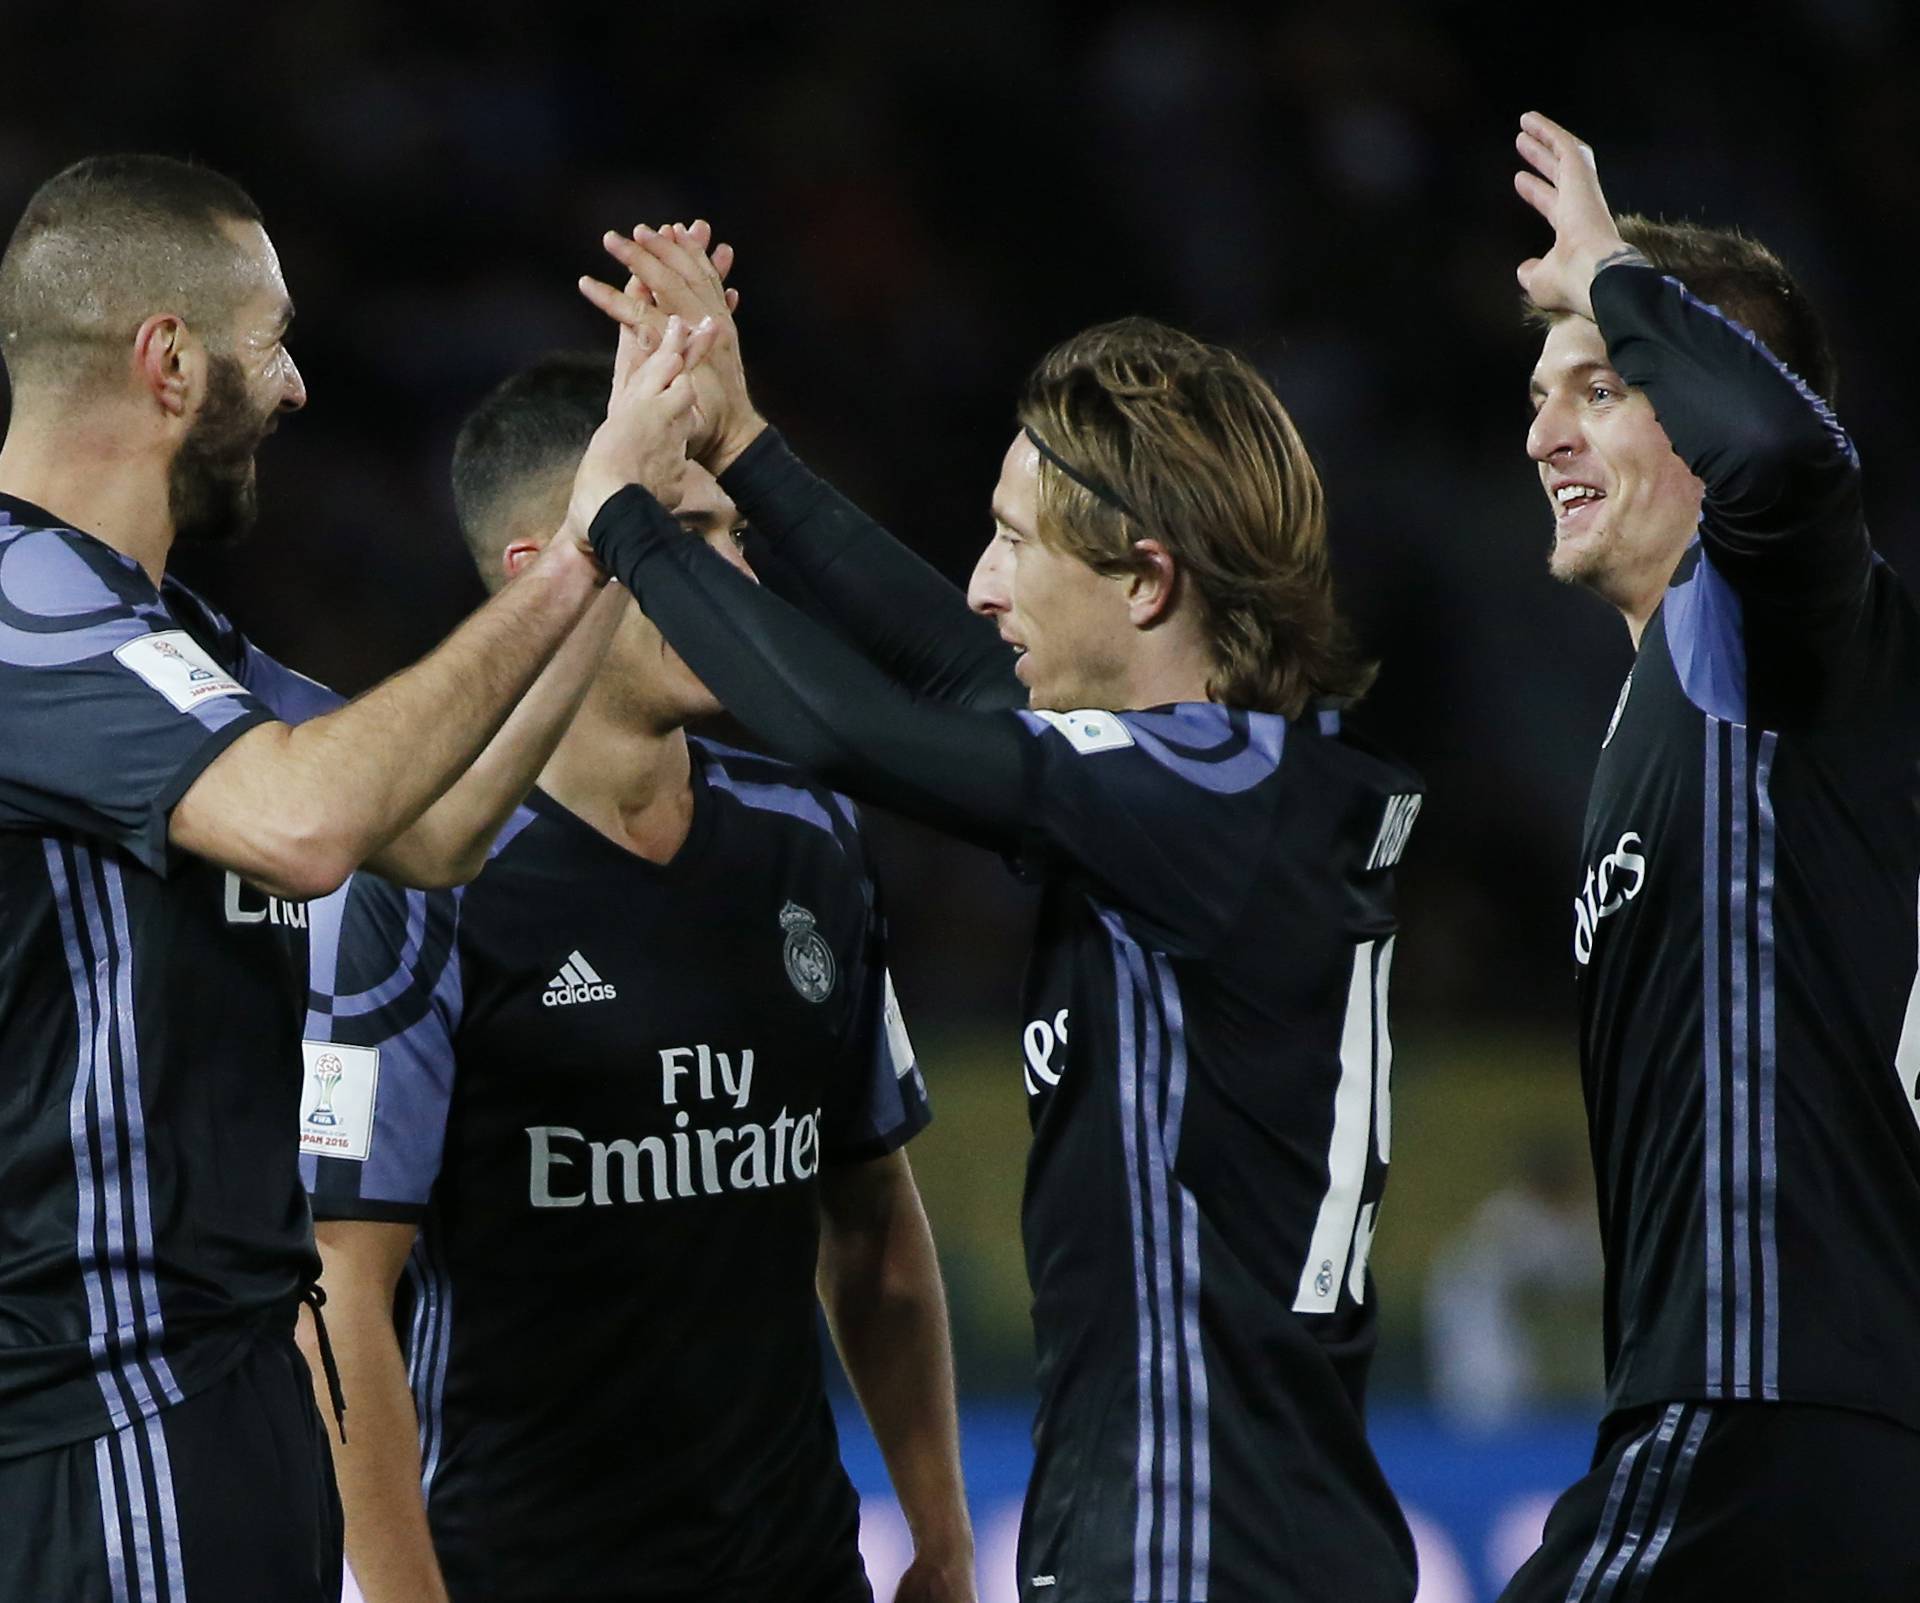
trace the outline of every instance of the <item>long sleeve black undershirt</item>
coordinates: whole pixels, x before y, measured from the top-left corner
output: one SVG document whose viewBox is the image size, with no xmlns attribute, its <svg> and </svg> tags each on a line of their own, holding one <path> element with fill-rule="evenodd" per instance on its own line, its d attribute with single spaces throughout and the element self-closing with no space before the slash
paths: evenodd
<svg viewBox="0 0 1920 1603">
<path fill-rule="evenodd" d="M 606 501 L 589 534 L 602 563 L 627 587 L 672 647 L 729 711 L 777 754 L 859 799 L 900 812 L 1004 854 L 1019 850 L 1027 818 L 1027 770 L 1035 745 L 1014 716 L 950 704 L 899 685 L 829 631 L 735 569 L 699 540 L 692 539 L 642 486 L 629 486 Z"/>
<path fill-rule="evenodd" d="M 1592 283 L 1592 304 L 1613 365 L 1625 382 L 1646 393 L 1673 448 L 1705 486 L 1701 539 L 1716 566 L 1748 598 L 1801 613 L 1841 607 L 1859 600 L 1872 557 L 1862 515 L 1859 467 L 1852 445 L 1825 403 L 1779 363 L 1752 335 L 1651 267 L 1623 263 L 1602 271 Z"/>
<path fill-rule="evenodd" d="M 768 427 L 721 476 L 720 483 L 773 553 L 773 560 L 760 562 L 761 577 L 782 597 L 834 629 L 894 681 L 923 696 L 974 708 L 1006 709 L 1026 706 L 1026 691 L 1013 672 L 1013 657 L 989 621 L 970 612 L 957 588 L 801 462 L 777 431 Z"/>
</svg>

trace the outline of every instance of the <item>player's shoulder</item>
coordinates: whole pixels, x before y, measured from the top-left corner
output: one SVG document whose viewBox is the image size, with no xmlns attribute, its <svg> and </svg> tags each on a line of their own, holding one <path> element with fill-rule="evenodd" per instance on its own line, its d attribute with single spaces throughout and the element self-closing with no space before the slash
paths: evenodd
<svg viewBox="0 0 1920 1603">
<path fill-rule="evenodd" d="M 799 768 L 776 758 L 703 737 L 688 737 L 701 779 L 712 793 L 756 816 L 765 827 L 806 829 L 825 837 L 856 862 L 865 863 L 859 814 L 851 799 Z"/>
<path fill-rule="evenodd" d="M 23 667 L 63 666 L 108 653 L 167 624 L 156 591 L 136 563 L 90 535 L 67 526 L 26 503 L 0 495 L 0 661 Z"/>
<path fill-rule="evenodd" d="M 406 1026 L 423 1013 L 455 956 L 461 896 L 457 891 L 411 889 L 363 869 L 310 911 L 310 1008 L 348 1024 L 349 1034 L 378 1036 Z"/>
<path fill-rule="evenodd" d="M 1389 791 L 1420 791 L 1420 781 L 1404 764 L 1345 728 L 1341 712 L 1313 709 L 1298 718 L 1211 702 L 1190 702 L 1139 710 L 1022 711 L 1017 716 L 1056 751 L 1089 760 L 1088 772 L 1109 776 L 1115 785 L 1149 786 L 1222 797 L 1243 797 L 1288 779 L 1325 779 L 1330 772 Z"/>
</svg>

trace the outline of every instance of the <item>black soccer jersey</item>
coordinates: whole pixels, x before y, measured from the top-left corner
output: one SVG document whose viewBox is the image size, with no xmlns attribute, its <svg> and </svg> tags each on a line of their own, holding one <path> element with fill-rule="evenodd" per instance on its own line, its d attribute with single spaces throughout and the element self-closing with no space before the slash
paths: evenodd
<svg viewBox="0 0 1920 1603">
<path fill-rule="evenodd" d="M 420 1222 L 398 1325 L 420 1414 L 424 1490 L 435 1544 L 454 1597 L 756 1599 L 807 1595 L 839 1574 L 860 1587 L 856 1499 L 840 1465 L 816 1336 L 817 1180 L 821 1167 L 884 1156 L 926 1123 L 925 1095 L 885 968 L 883 917 L 850 804 L 773 760 L 694 741 L 692 832 L 672 861 L 658 866 L 622 849 L 540 792 L 514 816 L 478 881 L 455 895 L 405 894 L 367 875 L 316 911 L 308 1093 L 300 1126 L 316 1216 Z"/>
<path fill-rule="evenodd" d="M 1029 1603 L 1271 1603 L 1271 1599 L 1408 1600 L 1415 1590 L 1412 1540 L 1365 1439 L 1362 1401 L 1376 1318 L 1366 1263 L 1384 1186 L 1390 1135 L 1386 986 L 1393 942 L 1392 876 L 1420 803 L 1417 778 L 1344 733 L 1332 712 L 1292 720 L 1202 702 L 1142 711 L 1025 712 L 1009 654 L 951 590 L 803 468 L 770 433 L 730 469 L 723 482 L 779 554 L 763 571 L 834 624 L 892 678 L 695 546 L 641 491 L 623 491 L 600 516 L 622 520 L 623 578 L 681 656 L 748 727 L 838 784 L 1013 856 L 1045 889 L 1018 1066 L 1032 1104 L 1034 1139 L 1022 1216 L 1040 1363 L 1035 1465 L 1021 1529 L 1020 1588 Z"/>
<path fill-rule="evenodd" d="M 193 781 L 238 735 L 276 716 L 294 720 L 333 703 L 327 692 L 265 658 L 176 581 L 157 590 L 134 561 L 22 501 L 0 496 L 0 1053 L 0 1457 L 22 1454 L 124 1428 L 204 1388 L 241 1360 L 257 1332 L 317 1273 L 294 1145 L 306 910 L 271 898 L 210 863 L 168 848 L 168 813 Z M 156 1433 L 147 1432 L 160 1496 L 171 1487 Z"/>
<path fill-rule="evenodd" d="M 1916 897 L 1920 890 L 1920 621 L 1892 571 L 1872 553 L 1862 519 L 1857 458 L 1829 411 L 1747 333 L 1648 268 L 1614 267 L 1597 277 L 1592 296 L 1616 369 L 1649 396 L 1675 448 L 1707 485 L 1699 539 L 1647 629 L 1598 759 L 1574 912 L 1585 1082 L 1607 1260 L 1606 1352 L 1612 1408 L 1679 1399 L 1791 1400 L 1863 1408 L 1920 1429 L 1920 1103 L 1920 992 L 1916 992 Z"/>
<path fill-rule="evenodd" d="M 1385 1003 L 1395 935 L 1390 876 L 1418 805 L 1418 782 L 1402 768 L 1342 739 L 1333 714 L 1296 722 L 1204 704 L 1116 715 L 1025 715 L 1038 745 L 1025 871 L 1046 887 L 1025 994 L 1022 1068 L 1035 1133 L 1022 1212 L 1042 1397 L 1019 1558 L 1022 1597 L 1089 1599 L 1407 1598 L 1413 1594 L 1412 1544 L 1363 1432 L 1364 1381 L 1376 1331 L 1367 1257 L 1379 1216 L 1390 1148 L 1390 1046 Z"/>
</svg>

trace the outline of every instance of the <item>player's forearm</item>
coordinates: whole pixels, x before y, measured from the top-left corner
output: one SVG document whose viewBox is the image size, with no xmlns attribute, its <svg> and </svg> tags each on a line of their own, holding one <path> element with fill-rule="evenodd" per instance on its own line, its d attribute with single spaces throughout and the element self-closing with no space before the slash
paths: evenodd
<svg viewBox="0 0 1920 1603">
<path fill-rule="evenodd" d="M 536 781 L 600 669 L 629 599 L 623 587 L 606 586 L 474 763 L 415 822 L 374 854 L 367 864 L 382 875 L 408 885 L 423 887 L 457 885 L 472 879 L 484 865 L 493 840 Z"/>
<path fill-rule="evenodd" d="M 273 892 L 303 900 L 326 894 L 415 820 L 471 765 L 591 603 L 598 583 L 597 570 L 578 548 L 557 540 L 521 577 L 481 608 L 429 656 L 337 711 L 294 726 L 268 725 L 244 735 L 200 776 L 170 817 L 173 843 L 236 870 Z"/>
<path fill-rule="evenodd" d="M 947 1308 L 931 1232 L 911 1181 L 900 1188 L 884 1218 L 869 1227 L 837 1230 L 829 1223 L 822 1256 L 821 1291 L 838 1351 L 884 1457 L 918 1553 L 971 1564 L 972 1534 L 960 1464 L 957 1416 Z"/>
<path fill-rule="evenodd" d="M 1864 546 L 1857 456 L 1830 409 L 1746 333 L 1649 267 L 1627 263 L 1606 268 L 1592 280 L 1593 309 L 1620 377 L 1648 396 L 1675 451 L 1705 485 L 1709 529 L 1747 553 L 1790 534 L 1812 532 Z"/>
<path fill-rule="evenodd" d="M 330 1276 L 327 1325 L 349 1406 L 350 1426 L 346 1443 L 333 1442 L 335 1471 L 343 1507 L 348 1558 L 366 1603 L 445 1603 L 446 1592 L 432 1545 L 422 1493 L 418 1420 L 391 1319 L 391 1300 L 375 1295 L 357 1295 Z M 322 1418 L 332 1419 L 318 1365 L 313 1365 Z"/>
<path fill-rule="evenodd" d="M 735 716 L 781 756 L 860 799 L 899 811 L 996 850 L 1014 850 L 1024 835 L 1027 741 L 1014 720 L 1004 714 L 973 712 L 914 697 L 827 631 L 751 581 L 682 529 L 644 490 L 632 486 L 611 499 L 592 526 L 596 547 L 677 653 Z"/>
<path fill-rule="evenodd" d="M 969 706 L 1005 708 L 1025 705 L 1025 691 L 1013 673 L 1012 657 L 990 623 L 968 611 L 963 593 L 828 483 L 810 471 L 775 430 L 767 428 L 726 469 L 720 482 L 753 526 L 770 543 L 797 584 L 778 566 L 763 574 L 785 598 L 832 625 L 887 674 L 920 694 Z"/>
</svg>

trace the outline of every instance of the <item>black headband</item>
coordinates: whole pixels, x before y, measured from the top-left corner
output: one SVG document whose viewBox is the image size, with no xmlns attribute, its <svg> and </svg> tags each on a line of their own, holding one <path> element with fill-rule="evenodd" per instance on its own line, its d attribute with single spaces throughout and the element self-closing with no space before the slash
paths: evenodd
<svg viewBox="0 0 1920 1603">
<path fill-rule="evenodd" d="M 1023 432 L 1041 456 L 1056 469 L 1101 502 L 1129 517 L 1138 519 L 1132 508 L 1114 492 L 1075 469 L 1050 448 L 1031 426 L 1025 426 Z"/>
</svg>

